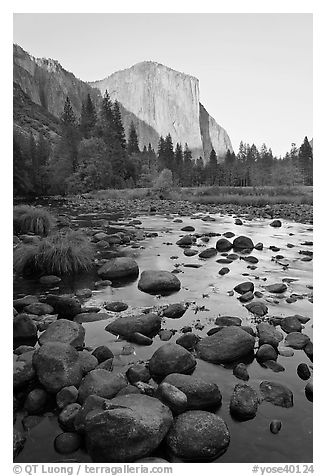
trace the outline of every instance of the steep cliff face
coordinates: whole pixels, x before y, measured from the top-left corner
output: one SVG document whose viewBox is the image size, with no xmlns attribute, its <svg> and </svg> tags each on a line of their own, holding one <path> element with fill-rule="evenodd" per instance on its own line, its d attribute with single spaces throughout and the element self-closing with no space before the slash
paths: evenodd
<svg viewBox="0 0 326 476">
<path fill-rule="evenodd" d="M 232 145 L 227 134 L 207 112 L 199 102 L 199 82 L 197 78 L 176 71 L 163 65 L 154 62 L 144 61 L 124 70 L 119 71 L 100 81 L 89 83 L 93 87 L 98 88 L 103 95 L 106 89 L 112 98 L 117 100 L 128 110 L 154 129 L 158 135 L 166 136 L 170 132 L 174 145 L 179 141 L 183 146 L 186 142 L 196 158 L 201 156 L 207 161 L 213 145 L 220 159 L 224 158 L 228 148 L 232 151 Z M 148 144 L 148 139 L 139 132 L 140 144 L 144 145 Z"/>
<path fill-rule="evenodd" d="M 85 83 L 66 70 L 56 60 L 32 57 L 18 45 L 14 45 L 13 56 L 13 75 L 15 87 L 14 104 L 20 98 L 19 107 L 14 107 L 14 123 L 20 127 L 27 127 L 32 121 L 34 126 L 41 126 L 41 109 L 32 108 L 32 103 L 44 109 L 44 117 L 48 119 L 48 129 L 51 125 L 48 114 L 57 119 L 62 113 L 67 95 L 78 118 L 84 101 L 89 93 L 95 105 L 99 107 L 102 95 L 107 88 L 112 99 L 119 101 L 123 123 L 127 135 L 131 122 L 134 122 L 138 134 L 140 146 L 151 144 L 156 150 L 160 135 L 165 136 L 170 132 L 174 144 L 179 142 L 183 145 L 187 143 L 195 158 L 202 156 L 206 162 L 213 146 L 219 158 L 222 161 L 228 149 L 232 150 L 231 142 L 225 130 L 218 125 L 199 102 L 199 82 L 197 78 L 173 70 L 160 64 L 148 61 L 137 64 L 128 69 L 114 73 L 105 79 L 91 83 Z M 57 124 L 53 129 L 53 133 L 57 135 Z M 26 105 L 24 119 L 23 105 Z M 20 114 L 18 120 L 17 110 Z"/>
<path fill-rule="evenodd" d="M 65 70 L 58 62 L 51 59 L 35 58 L 22 49 L 19 45 L 14 45 L 13 64 L 13 79 L 35 104 L 41 105 L 50 113 L 56 117 L 60 117 L 63 110 L 65 100 L 68 95 L 72 105 L 76 113 L 79 114 L 81 110 L 82 102 L 86 97 L 89 92 L 95 103 L 99 102 L 101 97 L 100 92 L 77 78 L 71 73 Z"/>
</svg>

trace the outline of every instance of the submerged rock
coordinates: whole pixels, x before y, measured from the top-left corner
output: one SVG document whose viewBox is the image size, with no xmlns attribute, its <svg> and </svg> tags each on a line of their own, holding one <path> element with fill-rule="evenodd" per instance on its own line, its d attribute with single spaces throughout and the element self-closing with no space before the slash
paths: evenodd
<svg viewBox="0 0 326 476">
<path fill-rule="evenodd" d="M 216 256 L 217 252 L 216 248 L 208 248 L 199 253 L 199 258 L 203 258 L 205 259 L 210 258 L 214 256 Z"/>
<path fill-rule="evenodd" d="M 282 422 L 279 420 L 272 420 L 270 424 L 270 430 L 273 434 L 277 434 L 281 430 Z"/>
<path fill-rule="evenodd" d="M 123 388 L 127 386 L 128 382 L 125 376 L 121 373 L 115 374 L 103 369 L 97 369 L 89 372 L 82 380 L 78 390 L 78 401 L 83 404 L 89 395 L 96 395 L 105 398 L 112 398 Z"/>
<path fill-rule="evenodd" d="M 297 369 L 297 373 L 299 377 L 303 380 L 307 380 L 311 377 L 311 373 L 309 368 L 307 364 L 303 363 L 302 363 L 298 365 Z"/>
<path fill-rule="evenodd" d="M 187 308 L 187 306 L 181 303 L 178 303 L 174 304 L 170 304 L 163 312 L 163 316 L 168 318 L 175 319 L 182 317 L 185 312 L 186 312 Z"/>
<path fill-rule="evenodd" d="M 310 340 L 308 336 L 299 332 L 292 332 L 286 336 L 285 340 L 285 344 L 290 347 L 297 350 L 305 348 L 309 341 Z"/>
<path fill-rule="evenodd" d="M 148 270 L 142 272 L 140 279 L 138 283 L 138 287 L 141 291 L 152 294 L 153 293 L 168 293 L 180 290 L 181 284 L 178 278 L 173 274 L 167 271 Z"/>
<path fill-rule="evenodd" d="M 66 386 L 78 386 L 82 377 L 82 369 L 79 360 L 79 354 L 77 350 L 69 344 L 56 342 L 48 342 L 35 351 L 33 357 L 33 365 L 36 371 L 37 376 L 40 382 L 49 393 L 56 393 Z"/>
<path fill-rule="evenodd" d="M 43 345 L 50 342 L 59 342 L 69 344 L 74 347 L 82 347 L 84 343 L 85 334 L 85 330 L 83 326 L 79 323 L 64 319 L 60 319 L 50 324 L 46 331 L 42 333 L 39 339 L 39 344 Z"/>
<path fill-rule="evenodd" d="M 161 318 L 157 314 L 151 313 L 146 314 L 142 314 L 138 316 L 129 316 L 121 317 L 110 323 L 105 327 L 105 330 L 115 335 L 121 336 L 127 339 L 132 339 L 135 333 L 139 333 L 150 338 L 155 336 L 161 328 Z"/>
<path fill-rule="evenodd" d="M 161 444 L 173 421 L 172 414 L 169 408 L 157 399 L 144 395 L 138 395 L 134 394 L 114 398 L 107 405 L 107 409 L 90 416 L 86 419 L 86 443 L 87 449 L 94 462 L 131 462 L 139 458 L 149 455 Z"/>
<path fill-rule="evenodd" d="M 219 326 L 240 326 L 242 322 L 242 320 L 241 319 L 237 317 L 227 316 L 220 316 L 215 319 L 215 324 Z"/>
<path fill-rule="evenodd" d="M 235 250 L 252 249 L 254 248 L 254 245 L 252 241 L 249 237 L 244 236 L 240 236 L 236 238 L 235 238 L 233 242 L 233 247 Z"/>
<path fill-rule="evenodd" d="M 283 318 L 280 325 L 283 331 L 289 334 L 289 333 L 294 332 L 301 332 L 302 326 L 301 322 L 300 322 L 296 316 L 288 316 L 284 318 Z"/>
<path fill-rule="evenodd" d="M 266 322 L 263 322 L 257 325 L 257 332 L 259 339 L 259 345 L 267 344 L 271 345 L 276 348 L 277 348 L 279 343 L 283 340 L 283 336 L 281 332 L 277 330 L 276 330 L 274 326 Z"/>
<path fill-rule="evenodd" d="M 114 302 L 106 303 L 105 305 L 105 309 L 112 312 L 118 312 L 125 311 L 128 307 L 129 306 L 125 303 L 117 301 L 112 301 Z"/>
<path fill-rule="evenodd" d="M 270 226 L 273 227 L 281 227 L 282 225 L 281 221 L 277 219 L 276 220 L 272 220 L 274 221 L 270 223 Z"/>
<path fill-rule="evenodd" d="M 257 412 L 258 407 L 259 403 L 259 399 L 257 394 L 255 390 L 251 387 L 245 384 L 237 384 L 234 389 L 231 397 L 230 406 L 230 412 L 232 416 L 239 420 L 243 421 L 248 420 L 254 418 Z"/>
<path fill-rule="evenodd" d="M 217 251 L 218 251 L 222 252 L 231 250 L 233 245 L 232 244 L 230 241 L 225 238 L 220 238 L 216 243 L 216 247 Z"/>
<path fill-rule="evenodd" d="M 234 287 L 234 289 L 237 293 L 242 295 L 245 294 L 249 292 L 253 292 L 254 290 L 254 284 L 251 282 L 248 281 L 246 282 L 241 283 Z"/>
<path fill-rule="evenodd" d="M 288 408 L 293 406 L 293 395 L 292 391 L 285 386 L 279 383 L 267 381 L 262 381 L 260 385 L 260 392 L 262 393 L 264 400 L 265 400 L 277 406 Z"/>
<path fill-rule="evenodd" d="M 191 332 L 187 332 L 189 333 L 185 333 L 176 340 L 176 344 L 180 345 L 186 349 L 189 350 L 193 350 L 200 339 L 197 335 Z"/>
<path fill-rule="evenodd" d="M 236 365 L 233 370 L 233 375 L 240 379 L 245 381 L 249 380 L 249 376 L 247 368 L 245 364 L 241 363 L 240 363 Z"/>
<path fill-rule="evenodd" d="M 226 424 L 223 419 L 212 413 L 198 410 L 188 411 L 178 416 L 174 421 L 173 425 L 168 434 L 166 440 L 169 449 L 172 453 L 186 461 L 197 460 L 210 460 L 216 458 L 225 452 L 230 442 L 230 435 Z"/>
<path fill-rule="evenodd" d="M 204 360 L 215 363 L 221 363 L 232 362 L 242 358 L 253 352 L 255 340 L 251 335 L 238 326 L 230 326 L 224 328 L 220 331 L 208 337 L 204 338 L 198 343 L 196 347 L 199 357 Z"/>
<path fill-rule="evenodd" d="M 81 312 L 81 305 L 77 298 L 66 295 L 58 296 L 53 294 L 49 294 L 46 298 L 46 302 L 54 308 L 54 312 L 59 315 L 58 318 L 68 319 L 72 319 Z"/>
<path fill-rule="evenodd" d="M 139 268 L 137 262 L 133 259 L 129 257 L 118 257 L 110 260 L 103 265 L 98 271 L 98 275 L 103 279 L 109 279 L 107 280 L 115 279 L 131 277 L 136 277 L 139 273 Z"/>
<path fill-rule="evenodd" d="M 259 348 L 256 354 L 256 360 L 262 362 L 266 361 L 271 360 L 276 360 L 278 355 L 277 351 L 274 349 L 276 348 L 269 344 L 264 344 L 259 347 Z"/>
<path fill-rule="evenodd" d="M 162 378 L 172 373 L 178 373 L 187 374 L 192 372 L 197 364 L 196 360 L 192 354 L 184 348 L 177 344 L 169 343 L 162 346 L 154 352 L 149 362 L 149 370 L 151 375 L 155 377 Z"/>
<path fill-rule="evenodd" d="M 186 375 L 178 373 L 172 373 L 165 378 L 164 382 L 168 383 L 176 387 L 187 396 L 187 410 L 199 410 L 219 407 L 222 401 L 222 397 L 218 386 L 216 383 L 208 381 L 200 377 L 196 377 L 192 375 Z"/>
<path fill-rule="evenodd" d="M 184 412 L 187 408 L 187 396 L 180 390 L 175 386 L 169 383 L 164 381 L 158 386 L 155 394 L 156 398 L 159 398 L 163 403 L 169 407 L 174 414 L 179 414 Z"/>
<path fill-rule="evenodd" d="M 284 283 L 274 283 L 276 284 L 268 285 L 265 288 L 268 292 L 273 293 L 284 293 L 287 289 L 287 285 Z"/>
<path fill-rule="evenodd" d="M 54 446 L 56 451 L 61 454 L 68 454 L 72 453 L 76 451 L 80 448 L 82 444 L 82 440 L 81 436 L 76 433 L 72 432 L 65 432 L 60 434 L 55 438 L 54 442 Z"/>
<path fill-rule="evenodd" d="M 266 314 L 268 313 L 268 308 L 264 303 L 256 301 L 248 303 L 245 307 L 250 311 L 250 312 L 260 317 L 262 317 Z"/>
</svg>

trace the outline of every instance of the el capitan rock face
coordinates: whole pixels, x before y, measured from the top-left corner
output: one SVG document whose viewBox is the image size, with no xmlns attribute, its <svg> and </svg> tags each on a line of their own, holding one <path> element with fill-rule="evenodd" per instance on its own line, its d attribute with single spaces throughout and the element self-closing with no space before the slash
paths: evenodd
<svg viewBox="0 0 326 476">
<path fill-rule="evenodd" d="M 233 151 L 228 134 L 208 113 L 199 100 L 199 79 L 177 71 L 155 62 L 145 61 L 124 70 L 116 72 L 102 80 L 90 83 L 82 81 L 66 70 L 55 59 L 35 58 L 18 45 L 13 46 L 13 73 L 14 85 L 20 96 L 24 95 L 25 116 L 31 116 L 30 122 L 35 123 L 35 131 L 39 130 L 40 124 L 44 130 L 43 122 L 50 123 L 44 133 L 49 132 L 49 138 L 54 138 L 58 133 L 58 126 L 55 121 L 62 113 L 66 97 L 69 96 L 74 111 L 79 117 L 83 102 L 89 93 L 96 107 L 100 106 L 101 98 L 107 88 L 112 100 L 119 101 L 123 124 L 127 135 L 131 122 L 134 122 L 138 135 L 140 148 L 149 143 L 157 150 L 159 137 L 171 134 L 174 145 L 178 142 L 183 145 L 187 143 L 192 152 L 193 158 L 203 157 L 204 161 L 208 161 L 211 150 L 215 149 L 219 161 L 223 161 L 227 150 Z M 14 106 L 14 126 L 19 129 L 24 128 L 19 116 L 22 104 L 19 108 Z M 35 106 L 26 105 L 26 101 L 31 101 Z M 37 107 L 44 111 L 41 117 Z"/>
<path fill-rule="evenodd" d="M 228 149 L 233 150 L 230 140 L 225 130 L 218 125 L 199 102 L 199 82 L 197 78 L 174 70 L 158 63 L 149 61 L 144 61 L 124 70 L 114 73 L 103 80 L 90 83 L 90 85 L 100 90 L 103 95 L 107 89 L 113 100 L 117 99 L 126 109 L 134 114 L 145 123 L 152 127 L 160 135 L 165 136 L 170 132 L 174 145 L 179 141 L 183 146 L 186 142 L 196 158 L 201 155 L 207 161 L 213 146 L 219 159 L 223 159 Z M 139 134 L 140 147 L 148 144 L 150 138 L 142 136 L 142 130 Z M 124 125 L 127 131 L 130 125 L 124 121 Z M 153 142 L 153 146 L 157 147 L 157 142 Z"/>
</svg>

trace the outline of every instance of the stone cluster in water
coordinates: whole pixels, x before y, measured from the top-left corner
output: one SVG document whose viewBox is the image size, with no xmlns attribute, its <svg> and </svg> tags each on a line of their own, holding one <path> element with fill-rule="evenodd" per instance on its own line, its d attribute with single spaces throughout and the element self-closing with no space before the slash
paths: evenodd
<svg viewBox="0 0 326 476">
<path fill-rule="evenodd" d="M 123 302 L 105 302 L 102 308 L 86 305 L 93 292 L 88 289 L 79 290 L 75 295 L 57 295 L 55 286 L 61 281 L 58 276 L 42 276 L 39 281 L 50 289 L 41 296 L 26 295 L 14 300 L 14 457 L 19 454 L 31 429 L 39 424 L 46 415 L 56 415 L 62 431 L 53 443 L 57 453 L 71 454 L 84 445 L 94 462 L 162 462 L 162 447 L 165 458 L 186 461 L 207 461 L 216 459 L 226 451 L 232 437 L 225 421 L 214 412 L 223 405 L 224 396 L 214 381 L 193 375 L 199 359 L 218 365 L 226 365 L 239 380 L 230 397 L 229 412 L 235 420 L 244 421 L 254 418 L 262 401 L 286 408 L 294 406 L 293 394 L 290 388 L 273 380 L 261 380 L 258 393 L 251 385 L 247 365 L 255 358 L 260 365 L 277 373 L 285 369 L 277 361 L 278 355 L 291 357 L 296 349 L 304 352 L 313 362 L 313 344 L 303 329 L 310 319 L 300 315 L 290 315 L 283 318 L 269 316 L 264 293 L 255 290 L 254 282 L 243 280 L 232 291 L 247 308 L 252 318 L 251 326 L 242 325 L 242 320 L 234 316 L 219 316 L 205 338 L 196 334 L 205 326 L 183 328 L 175 343 L 168 342 L 176 331 L 163 328 L 167 321 L 183 316 L 190 304 L 183 302 L 136 311 Z M 98 229 L 86 230 L 95 246 L 101 253 L 101 258 L 97 260 L 98 288 L 109 286 L 115 279 L 138 279 L 139 271 L 136 259 L 116 255 L 115 247 L 123 244 L 137 248 L 137 233 L 117 231 L 101 225 Z M 133 345 L 150 346 L 158 334 L 163 343 L 147 361 L 132 362 L 124 373 L 115 365 L 117 356 L 106 346 L 91 348 L 85 346 L 85 330 L 82 323 L 104 320 L 103 330 L 125 341 L 124 354 L 133 353 Z M 263 243 L 253 243 L 249 237 L 225 233 L 223 237 L 217 236 L 215 248 L 206 248 L 199 255 L 201 259 L 213 259 L 220 252 L 218 262 L 226 265 L 220 275 L 227 274 L 234 260 L 245 259 L 251 267 L 259 261 L 249 254 L 252 249 L 262 250 Z M 181 284 L 176 272 L 144 270 L 138 280 L 138 289 L 146 293 L 162 295 L 180 291 Z M 297 376 L 302 380 L 307 399 L 313 401 L 312 366 L 302 363 L 297 367 Z M 290 304 L 301 296 L 287 296 L 287 282 L 276 282 L 266 287 L 266 293 L 275 300 L 285 298 Z M 249 219 L 266 214 L 271 218 L 288 216 L 292 207 L 283 205 L 258 212 L 252 207 L 246 208 Z M 194 227 L 183 227 L 184 235 L 177 243 L 189 257 L 195 250 L 191 248 L 199 237 Z M 282 421 L 274 420 L 265 423 L 273 434 L 281 431 Z M 212 207 L 199 205 L 197 211 L 213 211 Z M 311 218 L 308 212 L 300 216 L 302 221 L 309 222 Z M 277 219 L 269 223 L 273 227 L 283 226 Z M 217 207 L 227 212 L 238 207 Z M 141 225 L 141 221 L 135 220 L 129 223 L 134 226 Z M 169 203 L 169 214 L 174 212 L 174 204 Z M 214 220 L 210 215 L 204 215 L 203 221 Z M 133 203 L 134 211 L 139 213 L 139 204 Z M 92 202 L 87 204 L 94 210 L 97 206 Z M 190 213 L 185 203 L 184 214 Z M 241 225 L 243 220 L 237 219 L 236 225 Z M 278 257 L 281 266 L 283 257 Z"/>
</svg>

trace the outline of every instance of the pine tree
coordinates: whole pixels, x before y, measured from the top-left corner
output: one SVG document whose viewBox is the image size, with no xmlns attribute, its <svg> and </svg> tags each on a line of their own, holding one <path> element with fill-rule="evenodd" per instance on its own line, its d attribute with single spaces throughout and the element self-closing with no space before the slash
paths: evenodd
<svg viewBox="0 0 326 476">
<path fill-rule="evenodd" d="M 118 102 L 117 99 L 114 103 L 112 111 L 113 115 L 113 121 L 116 134 L 122 148 L 126 150 L 126 142 L 125 133 L 123 125 L 121 116 L 120 107 Z"/>
<path fill-rule="evenodd" d="M 82 108 L 80 122 L 80 129 L 82 136 L 88 139 L 92 136 L 96 125 L 97 120 L 97 116 L 95 108 L 90 96 L 88 93 L 86 101 L 82 104 Z"/>
<path fill-rule="evenodd" d="M 170 133 L 166 136 L 165 141 L 165 145 L 164 154 L 166 166 L 168 168 L 173 172 L 175 169 L 175 161 L 172 138 L 170 134 Z"/>
<path fill-rule="evenodd" d="M 163 137 L 161 135 L 159 140 L 158 147 L 158 159 L 159 171 L 161 171 L 165 169 L 166 168 L 165 157 L 165 141 Z"/>
<path fill-rule="evenodd" d="M 190 186 L 192 185 L 193 175 L 193 168 L 192 154 L 190 149 L 189 148 L 187 143 L 185 143 L 184 151 L 183 156 L 183 180 L 182 184 L 185 186 Z"/>
<path fill-rule="evenodd" d="M 304 185 L 312 185 L 313 181 L 313 167 L 312 162 L 313 158 L 312 149 L 307 137 L 305 137 L 303 143 L 300 147 L 298 155 L 299 167 L 302 174 L 304 178 Z"/>
<path fill-rule="evenodd" d="M 64 145 L 68 153 L 71 163 L 73 173 L 77 170 L 78 162 L 78 148 L 79 136 L 77 126 L 77 122 L 76 117 L 72 108 L 69 97 L 67 96 L 64 107 L 63 113 L 61 117 L 62 125 L 62 134 Z"/>
<path fill-rule="evenodd" d="M 212 185 L 217 182 L 217 157 L 214 148 L 212 148 L 209 159 L 208 168 L 207 166 L 208 171 L 208 175 L 207 180 L 208 178 L 208 183 Z"/>
<path fill-rule="evenodd" d="M 99 136 L 103 137 L 104 141 L 108 144 L 113 143 L 116 138 L 117 140 L 117 135 L 115 129 L 113 110 L 113 107 L 108 91 L 106 90 L 102 100 L 100 112 L 99 131 Z"/>
<path fill-rule="evenodd" d="M 135 126 L 133 122 L 131 122 L 129 130 L 128 141 L 128 149 L 127 147 L 128 153 L 130 155 L 134 153 L 136 154 L 140 152 L 139 148 L 138 137 Z"/>
<path fill-rule="evenodd" d="M 176 145 L 175 152 L 174 157 L 175 155 L 175 176 L 181 184 L 182 179 L 183 167 L 183 152 L 182 147 L 180 143 L 177 143 Z"/>
</svg>

